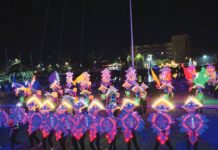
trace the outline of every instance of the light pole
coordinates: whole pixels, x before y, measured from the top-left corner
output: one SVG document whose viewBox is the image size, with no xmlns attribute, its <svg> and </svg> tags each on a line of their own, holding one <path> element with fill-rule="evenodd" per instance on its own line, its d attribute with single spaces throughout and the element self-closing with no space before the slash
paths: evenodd
<svg viewBox="0 0 218 150">
<path fill-rule="evenodd" d="M 129 0 L 130 14 L 130 26 L 131 40 L 131 52 L 132 66 L 134 69 L 134 46 L 133 35 L 133 31 L 132 16 L 132 0 Z"/>
</svg>

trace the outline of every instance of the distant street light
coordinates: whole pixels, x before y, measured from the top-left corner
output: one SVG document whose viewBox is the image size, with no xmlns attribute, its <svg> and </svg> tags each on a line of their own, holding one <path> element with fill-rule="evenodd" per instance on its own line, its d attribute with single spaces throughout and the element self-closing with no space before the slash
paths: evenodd
<svg viewBox="0 0 218 150">
<path fill-rule="evenodd" d="M 203 59 L 206 59 L 207 57 L 207 55 L 203 55 Z"/>
</svg>

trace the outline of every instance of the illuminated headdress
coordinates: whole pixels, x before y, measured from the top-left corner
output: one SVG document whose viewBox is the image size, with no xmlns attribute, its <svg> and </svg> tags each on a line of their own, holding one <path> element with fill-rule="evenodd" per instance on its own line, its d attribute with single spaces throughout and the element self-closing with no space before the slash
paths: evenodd
<svg viewBox="0 0 218 150">
<path fill-rule="evenodd" d="M 172 110 L 170 109 L 174 109 L 174 107 L 173 103 L 172 103 L 168 100 L 163 97 L 161 97 L 155 101 L 152 105 L 152 108 L 159 112 L 166 112 Z"/>
<path fill-rule="evenodd" d="M 188 98 L 185 102 L 185 103 L 182 107 L 186 110 L 190 112 L 190 111 L 194 111 L 199 108 L 203 106 L 201 102 L 199 102 L 201 101 L 196 98 L 192 96 L 188 97 Z"/>
<path fill-rule="evenodd" d="M 35 96 L 33 96 L 29 98 L 26 102 L 26 106 L 27 106 L 29 110 L 35 110 L 37 108 L 41 107 L 41 100 Z"/>
<path fill-rule="evenodd" d="M 51 100 L 47 99 L 41 104 L 40 111 L 43 113 L 47 113 L 55 109 L 55 106 Z"/>
</svg>

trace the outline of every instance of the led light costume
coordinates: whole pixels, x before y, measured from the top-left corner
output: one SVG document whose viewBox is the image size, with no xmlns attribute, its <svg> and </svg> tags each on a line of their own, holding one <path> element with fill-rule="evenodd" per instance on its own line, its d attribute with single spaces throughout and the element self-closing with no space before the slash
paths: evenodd
<svg viewBox="0 0 218 150">
<path fill-rule="evenodd" d="M 43 146 L 45 150 L 46 148 L 46 142 L 48 141 L 49 144 L 51 148 L 53 148 L 52 137 L 54 135 L 58 128 L 59 122 L 57 114 L 56 114 L 52 112 L 55 108 L 55 107 L 51 100 L 47 99 L 41 104 L 40 111 L 42 120 L 41 122 L 40 129 L 42 133 L 43 139 Z"/>
<path fill-rule="evenodd" d="M 28 97 L 34 94 L 36 94 L 40 95 L 41 93 L 40 89 L 39 91 L 40 86 L 38 81 L 36 81 L 36 76 L 34 75 L 33 74 L 31 82 L 25 81 L 24 85 L 22 84 L 17 83 L 13 83 L 12 86 L 15 90 L 15 95 L 18 96 L 20 97 L 18 98 L 22 101 L 20 102 L 24 102 L 25 97 Z"/>
<path fill-rule="evenodd" d="M 135 107 L 138 106 L 138 102 L 137 104 L 134 100 L 126 99 L 124 99 L 121 108 L 121 112 L 119 116 L 119 125 L 122 129 L 122 130 L 125 140 L 128 144 L 128 149 L 131 149 L 131 141 L 133 141 L 133 143 L 136 149 L 139 149 L 135 135 L 135 131 L 142 131 L 144 128 L 144 121 L 139 114 L 135 111 L 134 110 Z"/>
<path fill-rule="evenodd" d="M 102 94 L 101 95 L 101 99 L 104 100 L 106 99 L 106 95 L 107 91 L 111 84 L 111 72 L 106 68 L 102 71 L 101 72 L 101 82 L 100 86 L 98 90 L 100 90 Z"/>
<path fill-rule="evenodd" d="M 107 105 L 112 102 L 117 103 L 117 98 L 119 98 L 119 94 L 118 91 L 114 86 L 110 85 L 110 87 L 108 89 L 106 94 L 105 95 L 107 99 L 106 103 Z"/>
<path fill-rule="evenodd" d="M 100 123 L 100 132 L 102 133 L 106 133 L 106 138 L 109 144 L 112 143 L 116 135 L 117 131 L 117 120 L 113 114 L 114 112 L 118 107 L 115 102 L 110 102 L 108 106 L 106 108 L 107 115 L 106 117 L 102 117 L 100 120 L 99 125 Z"/>
<path fill-rule="evenodd" d="M 172 149 L 172 148 L 169 142 L 170 129 L 172 124 L 174 123 L 174 121 L 173 119 L 167 112 L 173 109 L 174 107 L 174 106 L 171 102 L 167 100 L 163 97 L 161 97 L 161 98 L 154 102 L 152 106 L 153 109 L 157 111 L 155 113 L 151 113 L 149 117 L 148 116 L 148 121 L 152 124 L 152 128 L 154 132 L 157 135 L 156 139 L 156 143 L 155 148 L 156 150 L 159 145 L 158 143 L 162 144 L 163 146 L 165 143 L 168 147 L 168 148 Z"/>
<path fill-rule="evenodd" d="M 142 98 L 145 99 L 146 98 L 146 94 L 145 89 L 147 89 L 147 87 L 143 82 L 142 87 L 141 86 L 137 84 L 131 89 L 135 94 L 135 102 L 139 104 L 140 103 L 140 99 Z"/>
<path fill-rule="evenodd" d="M 65 98 L 64 97 L 59 106 L 56 110 L 56 112 L 55 112 L 58 118 L 58 124 L 55 133 L 55 135 L 57 142 L 59 139 L 60 143 L 60 144 L 63 150 L 65 150 L 65 144 L 67 135 L 71 134 L 71 131 L 74 126 L 73 117 L 71 113 L 72 111 L 72 102 Z"/>
<path fill-rule="evenodd" d="M 196 114 L 196 110 L 203 106 L 195 97 L 189 97 L 186 101 L 184 105 L 183 106 L 183 110 L 184 108 L 187 112 L 185 115 L 184 114 L 180 120 L 181 122 L 180 124 L 181 128 L 181 132 L 186 132 L 188 139 L 188 144 L 187 146 L 189 150 L 190 148 L 190 144 L 194 146 L 194 149 L 197 149 L 197 144 L 199 135 L 201 135 L 207 128 L 206 122 L 208 122 L 208 121 L 204 115 L 197 113 Z"/>
<path fill-rule="evenodd" d="M 18 104 L 17 106 L 11 108 L 10 111 L 9 120 L 10 118 L 13 122 L 13 124 L 18 125 L 18 124 L 22 125 L 26 124 L 28 120 L 28 116 L 27 113 L 26 113 L 24 108 Z"/>
<path fill-rule="evenodd" d="M 60 84 L 60 80 L 58 72 L 55 71 L 51 74 L 50 75 L 48 79 L 50 83 L 50 89 L 53 91 L 50 93 L 46 93 L 47 97 L 49 94 L 51 98 L 52 98 L 53 102 L 59 104 L 58 98 L 63 94 L 63 92 L 62 88 Z"/>
<path fill-rule="evenodd" d="M 58 125 L 58 118 L 56 114 L 51 111 L 55 108 L 54 104 L 52 104 L 51 100 L 47 99 L 41 104 L 40 111 L 42 117 L 42 121 L 40 126 L 40 130 L 42 131 L 43 138 L 49 137 L 48 136 L 53 129 L 55 131 Z"/>
<path fill-rule="evenodd" d="M 9 118 L 8 120 L 8 115 L 5 111 L 0 109 L 0 128 L 3 127 L 8 127 L 8 122 Z"/>
<path fill-rule="evenodd" d="M 99 111 L 103 110 L 105 109 L 103 105 L 97 100 L 95 100 L 89 105 L 88 110 L 89 114 L 91 118 L 91 124 L 89 130 L 89 138 L 92 143 L 95 139 L 97 135 L 97 133 L 101 132 L 100 131 L 100 128 L 99 123 L 102 117 L 99 115 Z"/>
<path fill-rule="evenodd" d="M 41 119 L 41 114 L 37 112 L 37 110 L 40 106 L 41 108 L 41 100 L 35 96 L 33 96 L 29 98 L 26 103 L 28 110 L 28 132 L 30 135 L 34 132 L 38 130 L 41 124 L 42 118 Z"/>
<path fill-rule="evenodd" d="M 208 65 L 206 68 L 207 75 L 209 76 L 208 84 L 214 86 L 216 83 L 216 73 L 215 66 L 211 65 Z"/>
<path fill-rule="evenodd" d="M 171 69 L 169 67 L 165 67 L 160 70 L 160 74 L 159 76 L 161 85 L 160 85 L 159 89 L 163 90 L 165 98 L 168 99 L 170 99 L 170 96 L 173 97 L 173 89 L 174 87 L 172 85 L 172 78 Z"/>
<path fill-rule="evenodd" d="M 83 98 L 80 98 L 78 101 L 73 104 L 73 108 L 75 113 L 73 117 L 72 124 L 71 124 L 72 126 L 71 131 L 70 129 L 72 136 L 72 140 L 74 148 L 74 149 L 78 149 L 78 145 L 77 143 L 79 142 L 81 149 L 81 150 L 85 150 L 85 143 L 84 138 L 85 140 L 85 134 L 89 129 L 91 123 L 91 119 L 87 112 L 84 112 L 87 106 L 85 103 Z"/>
<path fill-rule="evenodd" d="M 130 95 L 130 90 L 136 85 L 137 81 L 136 82 L 137 79 L 136 74 L 136 70 L 134 68 L 130 67 L 127 71 L 126 69 L 126 79 L 122 86 L 126 89 L 125 93 L 128 98 Z"/>
<path fill-rule="evenodd" d="M 196 66 L 192 64 L 188 64 L 190 65 L 187 67 L 184 66 L 184 64 L 182 64 L 182 69 L 183 67 L 184 74 L 189 86 L 191 86 L 192 85 L 195 78 L 197 74 L 196 70 Z"/>
<path fill-rule="evenodd" d="M 67 72 L 65 73 L 66 77 L 66 86 L 64 90 L 64 93 L 68 95 L 70 95 L 76 97 L 77 95 L 77 89 L 78 88 L 74 87 L 73 82 L 73 73 L 71 72 Z"/>
<path fill-rule="evenodd" d="M 80 94 L 84 97 L 84 99 L 87 106 L 89 103 L 89 95 L 91 95 L 91 87 L 90 74 L 88 72 L 84 72 L 78 77 L 80 78 L 78 82 L 80 86 L 80 92 L 81 90 Z"/>
<path fill-rule="evenodd" d="M 71 134 L 71 133 L 70 129 L 71 130 L 74 124 L 73 123 L 73 118 L 72 114 L 69 113 L 72 111 L 72 104 L 66 100 L 62 100 L 60 105 L 59 106 L 56 110 L 56 114 L 59 120 L 58 124 L 58 128 L 56 130 L 56 135 L 55 133 L 56 139 L 57 140 L 58 140 L 62 138 L 68 136 L 66 135 Z"/>
<path fill-rule="evenodd" d="M 85 112 L 82 111 L 83 109 L 87 107 L 87 106 L 84 101 L 85 100 L 81 98 L 77 103 L 76 101 L 73 105 L 73 108 L 75 112 L 74 117 L 73 115 L 73 120 L 74 126 L 71 130 L 72 135 L 78 140 L 80 140 L 83 135 L 84 137 L 85 131 L 86 133 L 89 129 L 91 121 L 90 119 L 91 119 L 89 115 Z"/>
<path fill-rule="evenodd" d="M 208 82 L 209 78 L 209 77 L 206 72 L 206 69 L 203 67 L 202 67 L 200 72 L 199 72 L 194 80 L 194 86 L 190 87 L 189 91 L 190 90 L 191 91 L 192 89 L 196 89 L 195 95 L 197 99 L 199 99 L 201 102 L 202 104 L 203 102 L 204 95 L 202 90 L 205 88 L 205 84 Z"/>
<path fill-rule="evenodd" d="M 42 119 L 41 115 L 37 110 L 41 105 L 41 100 L 35 96 L 30 97 L 27 101 L 26 104 L 26 105 L 28 109 L 28 127 L 29 139 L 31 148 L 35 147 L 34 146 L 34 138 L 39 145 L 40 141 L 37 137 L 36 134 L 38 130 L 40 127 Z"/>
</svg>

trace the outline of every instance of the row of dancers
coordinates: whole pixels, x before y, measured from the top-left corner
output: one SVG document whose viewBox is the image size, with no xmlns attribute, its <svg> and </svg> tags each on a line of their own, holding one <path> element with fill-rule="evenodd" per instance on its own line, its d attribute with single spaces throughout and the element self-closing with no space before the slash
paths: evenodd
<svg viewBox="0 0 218 150">
<path fill-rule="evenodd" d="M 45 93 L 45 100 L 43 100 L 42 92 L 38 89 L 35 88 L 36 79 L 34 75 L 31 82 L 25 86 L 15 83 L 14 86 L 16 95 L 25 97 L 24 105 L 28 108 L 26 112 L 22 106 L 11 108 L 8 116 L 2 109 L 1 112 L 1 126 L 6 126 L 10 125 L 14 130 L 11 142 L 13 148 L 15 143 L 17 142 L 15 137 L 19 125 L 27 123 L 30 142 L 32 148 L 34 147 L 33 142 L 34 139 L 39 142 L 36 135 L 37 132 L 41 131 L 43 138 L 42 142 L 45 149 L 47 141 L 52 149 L 53 145 L 50 139 L 54 136 L 59 141 L 63 149 L 65 149 L 65 142 L 67 135 L 72 135 L 73 147 L 76 149 L 85 149 L 84 139 L 87 133 L 89 136 L 91 149 L 100 149 L 100 135 L 105 133 L 109 144 L 109 149 L 116 149 L 116 135 L 120 128 L 128 145 L 128 149 L 131 149 L 131 140 L 137 150 L 139 149 L 135 132 L 138 131 L 143 131 L 145 122 L 136 110 L 135 108 L 139 107 L 146 111 L 146 105 L 143 105 L 146 100 L 147 93 L 146 90 L 149 87 L 143 83 L 140 85 L 137 83 L 136 70 L 130 67 L 126 72 L 126 79 L 123 86 L 126 89 L 125 96 L 121 103 L 116 100 L 120 95 L 115 87 L 111 83 L 111 75 L 109 70 L 105 68 L 102 72 L 102 77 L 101 84 L 99 88 L 101 92 L 101 100 L 96 100 L 92 94 L 90 89 L 91 85 L 90 76 L 87 71 L 83 73 L 73 81 L 73 72 L 66 72 L 66 84 L 64 88 L 61 87 L 58 72 L 53 72 L 49 77 L 50 87 L 53 91 Z M 171 125 L 174 121 L 168 112 L 174 108 L 173 104 L 169 99 L 170 96 L 173 90 L 171 72 L 170 68 L 162 68 L 160 75 L 160 81 L 152 71 L 153 78 L 156 82 L 158 88 L 163 90 L 165 94 L 152 105 L 152 108 L 156 111 L 147 118 L 157 136 L 156 140 L 155 149 L 158 149 L 159 144 L 166 144 L 169 149 L 173 149 L 169 140 L 170 129 Z M 198 136 L 203 132 L 206 127 L 205 123 L 208 122 L 203 115 L 196 112 L 196 110 L 202 107 L 202 103 L 194 97 L 190 97 L 184 105 L 184 109 L 188 112 L 181 120 L 181 127 L 187 134 L 189 146 L 193 144 L 196 148 Z M 132 98 L 131 92 L 133 92 L 135 96 Z"/>
</svg>

